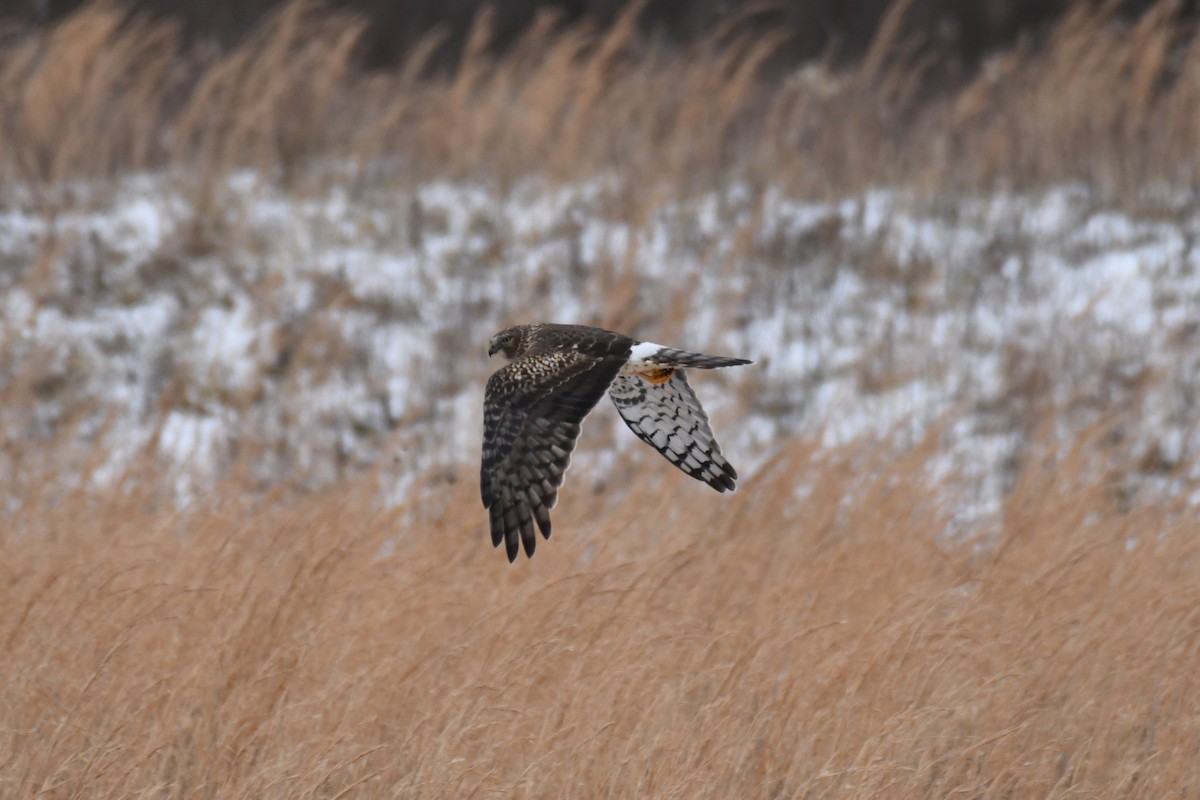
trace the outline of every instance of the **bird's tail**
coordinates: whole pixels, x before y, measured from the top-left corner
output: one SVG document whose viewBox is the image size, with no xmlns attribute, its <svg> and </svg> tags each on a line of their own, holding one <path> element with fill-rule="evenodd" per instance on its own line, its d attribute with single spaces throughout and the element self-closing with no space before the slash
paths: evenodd
<svg viewBox="0 0 1200 800">
<path fill-rule="evenodd" d="M 646 357 L 645 362 L 664 367 L 713 369 L 751 364 L 751 360 L 697 353 L 662 347 L 656 352 Z"/>
</svg>

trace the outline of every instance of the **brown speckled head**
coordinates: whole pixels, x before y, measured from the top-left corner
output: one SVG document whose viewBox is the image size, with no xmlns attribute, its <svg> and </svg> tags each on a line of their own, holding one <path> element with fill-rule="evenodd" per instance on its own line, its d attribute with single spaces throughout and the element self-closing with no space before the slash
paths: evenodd
<svg viewBox="0 0 1200 800">
<path fill-rule="evenodd" d="M 489 357 L 501 351 L 507 359 L 511 360 L 524 353 L 531 344 L 532 336 L 539 325 L 516 325 L 503 330 L 496 334 L 490 341 L 488 353 Z"/>
</svg>

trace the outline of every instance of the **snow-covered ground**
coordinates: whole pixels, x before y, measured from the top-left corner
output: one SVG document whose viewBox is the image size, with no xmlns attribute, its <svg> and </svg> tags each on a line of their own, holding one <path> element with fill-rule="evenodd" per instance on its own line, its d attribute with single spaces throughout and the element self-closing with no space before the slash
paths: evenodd
<svg viewBox="0 0 1200 800">
<path fill-rule="evenodd" d="M 68 199 L 32 202 L 12 192 L 0 212 L 0 391 L 24 400 L 0 408 L 0 485 L 12 485 L 22 462 L 9 454 L 50 447 L 61 456 L 64 481 L 87 462 L 93 482 L 114 481 L 133 457 L 149 448 L 161 456 L 178 496 L 191 498 L 237 458 L 249 459 L 264 486 L 283 479 L 314 487 L 380 463 L 387 496 L 400 496 L 431 470 L 475 463 L 479 453 L 480 407 L 488 337 L 507 323 L 536 320 L 606 322 L 656 342 L 755 358 L 758 364 L 695 381 L 731 460 L 748 476 L 796 434 L 831 447 L 867 438 L 904 449 L 936 430 L 938 453 L 929 478 L 945 483 L 956 531 L 971 532 L 993 520 L 1017 468 L 1036 441 L 1067 445 L 1097 421 L 1116 419 L 1113 450 L 1140 466 L 1121 489 L 1200 502 L 1200 247 L 1200 212 L 1190 198 L 1145 197 L 1128 212 L 1098 205 L 1083 187 L 1068 186 L 1037 194 L 937 199 L 884 189 L 826 204 L 737 185 L 686 200 L 653 204 L 615 178 L 558 188 L 531 181 L 504 193 L 471 184 L 433 183 L 408 191 L 335 185 L 319 192 L 292 194 L 251 174 L 239 174 L 206 199 L 166 176 L 139 176 L 100 191 L 81 187 Z M 613 454 L 602 447 L 578 455 L 601 471 Z M 640 446 L 624 433 L 611 439 L 614 448 Z M 594 424 L 620 428 L 615 413 Z"/>
</svg>

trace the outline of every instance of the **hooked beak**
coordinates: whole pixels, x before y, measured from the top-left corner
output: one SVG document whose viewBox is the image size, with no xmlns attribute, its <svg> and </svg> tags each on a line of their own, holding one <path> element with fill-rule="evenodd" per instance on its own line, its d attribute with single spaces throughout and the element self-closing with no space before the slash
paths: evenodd
<svg viewBox="0 0 1200 800">
<path fill-rule="evenodd" d="M 488 352 L 489 357 L 493 356 L 500 348 L 495 338 L 490 341 Z"/>
</svg>

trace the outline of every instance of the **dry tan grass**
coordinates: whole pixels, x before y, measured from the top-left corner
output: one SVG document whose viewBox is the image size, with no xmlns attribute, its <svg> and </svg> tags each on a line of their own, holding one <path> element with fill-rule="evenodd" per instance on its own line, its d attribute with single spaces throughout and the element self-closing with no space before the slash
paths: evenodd
<svg viewBox="0 0 1200 800">
<path fill-rule="evenodd" d="M 480 16 L 458 67 L 451 74 L 427 76 L 426 61 L 441 39 L 432 35 L 394 72 L 366 74 L 353 58 L 362 22 L 296 1 L 240 46 L 227 52 L 184 53 L 170 25 L 128 17 L 110 2 L 91 4 L 53 29 L 19 38 L 0 51 L 0 175 L 6 180 L 40 181 L 184 164 L 205 181 L 245 165 L 297 181 L 311 164 L 350 158 L 367 176 L 405 179 L 453 174 L 507 181 L 533 173 L 572 179 L 612 170 L 672 186 L 702 186 L 724 178 L 773 182 L 811 193 L 843 195 L 864 186 L 897 181 L 931 187 L 1021 185 L 1080 178 L 1111 194 L 1158 179 L 1185 186 L 1196 177 L 1197 119 L 1200 104 L 1200 46 L 1173 2 L 1162 2 L 1133 25 L 1115 17 L 1116 4 L 1081 3 L 1041 40 L 998 54 L 976 75 L 955 88 L 941 85 L 937 38 L 905 38 L 912 2 L 895 2 L 861 64 L 835 70 L 814 64 L 790 75 L 760 68 L 787 41 L 732 22 L 687 47 L 669 47 L 638 35 L 635 3 L 609 31 L 563 26 L 552 15 L 540 19 L 498 60 L 490 54 L 491 17 Z"/>
<path fill-rule="evenodd" d="M 0 793 L 7 797 L 943 797 L 1192 796 L 1200 737 L 1200 584 L 1197 527 L 1152 507 L 1114 514 L 1103 482 L 1083 478 L 1086 447 L 1054 466 L 1032 466 L 1010 502 L 1002 543 L 990 549 L 936 544 L 937 507 L 913 479 L 923 453 L 891 458 L 852 453 L 817 458 L 801 442 L 731 496 L 719 496 L 639 458 L 628 482 L 595 494 L 584 475 L 574 475 L 556 515 L 556 536 L 530 560 L 511 565 L 488 545 L 472 473 L 427 488 L 425 500 L 392 512 L 376 512 L 353 487 L 263 510 L 249 507 L 232 484 L 189 513 L 156 511 L 136 492 L 33 510 L 0 539 Z"/>
</svg>

